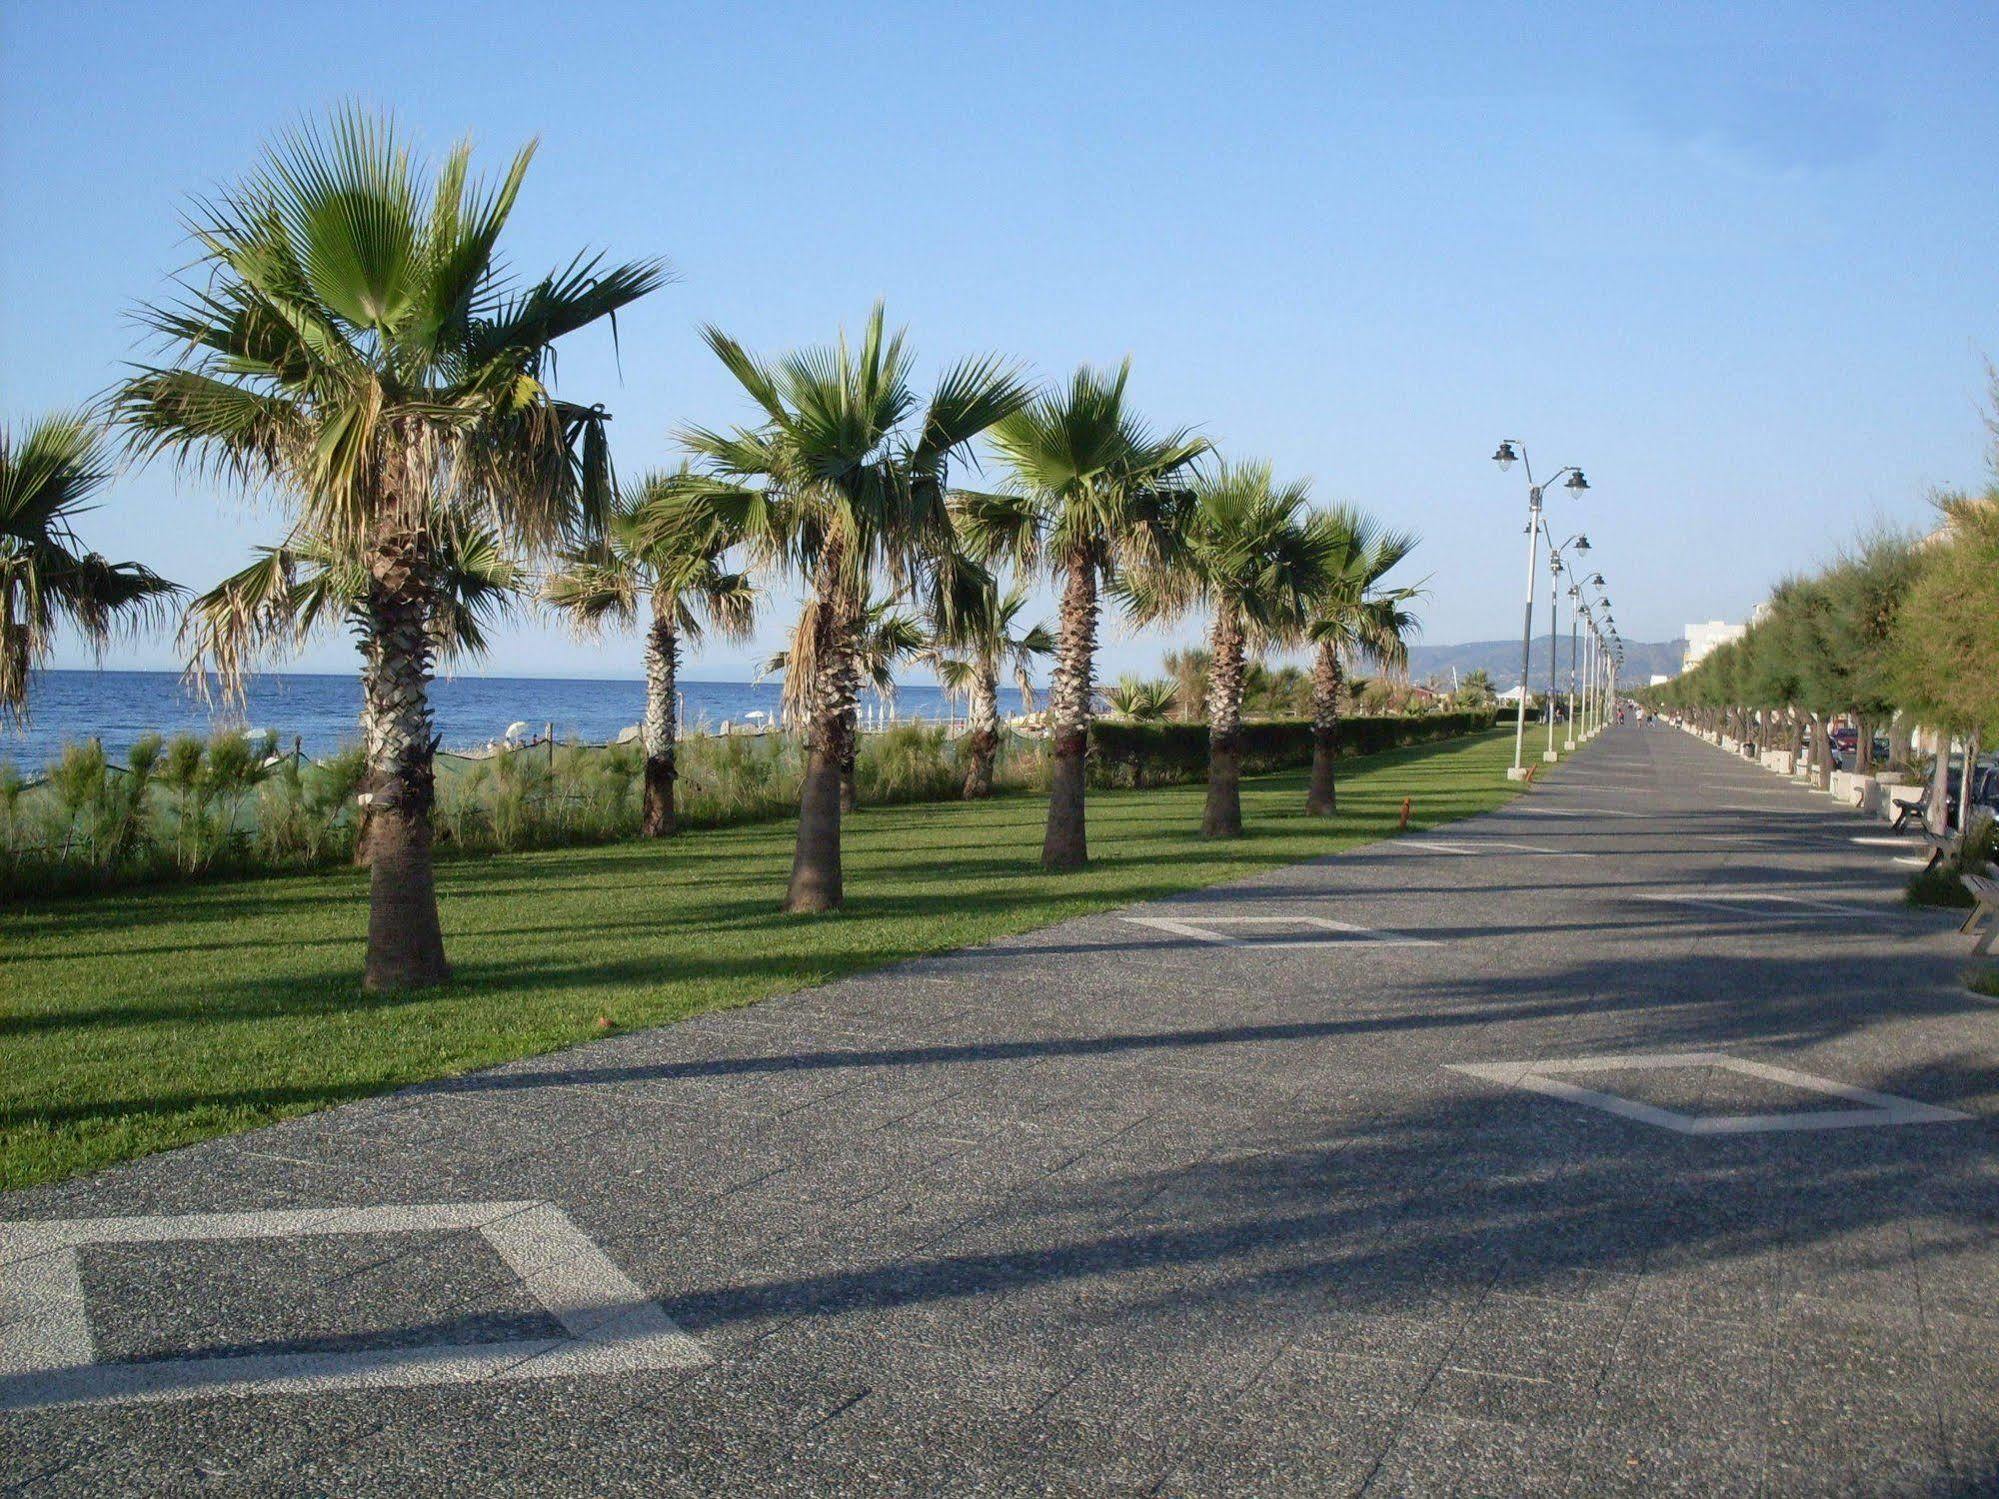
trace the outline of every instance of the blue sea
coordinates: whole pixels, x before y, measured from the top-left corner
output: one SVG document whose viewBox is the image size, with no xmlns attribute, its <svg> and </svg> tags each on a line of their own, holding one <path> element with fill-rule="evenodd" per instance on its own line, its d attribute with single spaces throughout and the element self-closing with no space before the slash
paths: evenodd
<svg viewBox="0 0 1999 1499">
<path fill-rule="evenodd" d="M 35 673 L 30 682 L 30 722 L 24 732 L 0 727 L 0 761 L 12 760 L 24 773 L 38 770 L 68 742 L 97 737 L 114 760 L 146 732 L 208 734 L 227 727 L 274 731 L 286 750 L 296 741 L 315 758 L 357 741 L 362 689 L 355 675 L 267 674 L 250 680 L 243 705 L 206 700 L 172 672 L 59 670 Z M 446 750 L 480 748 L 522 721 L 537 736 L 551 723 L 558 739 L 604 743 L 641 719 L 644 689 L 642 681 L 468 677 L 440 679 L 433 686 L 434 715 Z M 751 711 L 776 715 L 782 685 L 774 679 L 758 683 L 681 681 L 686 733 L 717 729 L 726 720 L 740 727 Z M 891 710 L 900 719 L 945 720 L 955 711 L 952 701 L 935 685 L 899 686 Z M 1003 688 L 1001 713 L 1019 712 L 1018 690 Z M 862 712 L 886 717 L 891 707 L 866 695 Z"/>
</svg>

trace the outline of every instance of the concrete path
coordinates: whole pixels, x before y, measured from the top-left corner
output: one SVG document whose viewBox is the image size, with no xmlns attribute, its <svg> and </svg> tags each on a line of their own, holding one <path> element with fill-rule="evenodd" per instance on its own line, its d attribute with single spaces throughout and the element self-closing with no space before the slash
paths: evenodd
<svg viewBox="0 0 1999 1499">
<path fill-rule="evenodd" d="M 1873 826 L 1673 729 L 1616 730 L 1501 812 L 1409 839 L 277 1126 L 0 1203 L 0 1475 L 29 1492 L 1012 1493 L 1976 1493 L 1999 1486 L 1999 1013 L 1961 987 L 1964 943 L 1945 917 L 1900 906 L 1901 870 Z"/>
</svg>

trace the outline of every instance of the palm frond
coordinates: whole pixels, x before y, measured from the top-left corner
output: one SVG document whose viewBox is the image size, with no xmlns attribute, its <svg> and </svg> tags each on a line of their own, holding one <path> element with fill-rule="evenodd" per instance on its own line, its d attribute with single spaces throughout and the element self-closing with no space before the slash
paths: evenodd
<svg viewBox="0 0 1999 1499">
<path fill-rule="evenodd" d="M 496 184 L 474 181 L 463 145 L 433 175 L 388 120 L 348 107 L 280 138 L 246 179 L 190 214 L 201 282 L 180 285 L 178 299 L 140 311 L 172 355 L 123 381 L 111 408 L 131 450 L 277 492 L 288 502 L 295 530 L 347 553 L 412 528 L 438 534 L 477 512 L 513 554 L 542 556 L 590 537 L 607 509 L 612 482 L 602 407 L 561 399 L 551 387 L 556 342 L 615 314 L 667 279 L 658 261 L 613 265 L 588 253 L 515 294 L 498 248 L 534 153 L 531 145 L 516 153 Z"/>
<path fill-rule="evenodd" d="M 0 425 L 0 722 L 26 720 L 29 672 L 46 658 L 57 625 L 65 620 L 100 651 L 117 630 L 139 628 L 157 620 L 183 590 L 137 562 L 114 562 L 81 546 L 73 523 L 111 477 L 110 449 L 98 427 L 78 414 L 58 413 L 30 422 L 20 434 Z"/>
</svg>

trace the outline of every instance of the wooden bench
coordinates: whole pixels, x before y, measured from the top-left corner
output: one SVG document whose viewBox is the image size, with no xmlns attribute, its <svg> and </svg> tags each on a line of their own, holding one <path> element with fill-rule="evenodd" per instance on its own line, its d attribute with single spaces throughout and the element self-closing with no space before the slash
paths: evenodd
<svg viewBox="0 0 1999 1499">
<path fill-rule="evenodd" d="M 1940 863 L 1956 858 L 1962 837 L 1952 834 L 1939 834 L 1924 828 L 1920 834 L 1921 840 L 1930 850 L 1930 857 L 1924 867 L 1924 873 L 1934 870 Z"/>
<path fill-rule="evenodd" d="M 1925 822 L 1932 798 L 1933 783 L 1926 783 L 1919 797 L 1913 800 L 1900 797 L 1892 798 L 1892 804 L 1898 809 L 1891 831 L 1900 833 L 1912 819 L 1920 823 Z"/>
<path fill-rule="evenodd" d="M 1988 952 L 1995 935 L 1999 933 L 1999 878 L 1994 878 L 1989 865 L 1984 875 L 1965 873 L 1961 878 L 1965 889 L 1975 897 L 1977 904 L 1959 929 L 1966 934 L 1978 933 L 1978 938 L 1971 951 L 1981 956 Z"/>
</svg>

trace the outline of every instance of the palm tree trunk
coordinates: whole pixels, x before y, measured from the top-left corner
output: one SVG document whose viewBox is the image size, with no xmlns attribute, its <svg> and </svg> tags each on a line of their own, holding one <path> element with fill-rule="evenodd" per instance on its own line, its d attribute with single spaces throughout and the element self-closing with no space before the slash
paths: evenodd
<svg viewBox="0 0 1999 1499">
<path fill-rule="evenodd" d="M 1337 756 L 1339 701 L 1342 685 L 1342 667 L 1337 648 L 1332 641 L 1321 641 L 1315 654 L 1313 677 L 1313 756 L 1307 801 L 1308 815 L 1331 816 L 1337 808 L 1335 763 Z"/>
<path fill-rule="evenodd" d="M 1042 860 L 1045 868 L 1057 870 L 1083 867 L 1088 862 L 1085 802 L 1085 777 L 1092 692 L 1092 676 L 1099 608 L 1096 560 L 1085 552 L 1070 557 L 1060 611 L 1057 661 L 1051 686 L 1049 713 L 1053 753 L 1050 801 Z"/>
<path fill-rule="evenodd" d="M 998 676 L 996 663 L 976 659 L 973 664 L 968 707 L 968 731 L 965 741 L 968 769 L 963 791 L 964 800 L 988 799 L 992 794 L 998 738 Z"/>
<path fill-rule="evenodd" d="M 22 617 L 18 597 L 20 585 L 12 576 L 0 583 L 0 723 L 26 723 L 29 670 L 32 658 L 31 625 Z"/>
<path fill-rule="evenodd" d="M 823 550 L 815 583 L 815 616 L 813 621 L 814 679 L 807 721 L 807 760 L 801 791 L 800 816 L 793 869 L 783 908 L 786 912 L 813 913 L 837 909 L 843 902 L 841 831 L 843 769 L 847 762 L 857 685 L 852 633 L 858 610 L 847 596 L 840 574 L 842 563 L 837 542 Z"/>
<path fill-rule="evenodd" d="M 653 590 L 653 614 L 645 649 L 646 699 L 642 735 L 644 755 L 642 837 L 669 837 L 677 831 L 675 784 L 677 776 L 677 679 L 678 651 L 676 603 L 667 589 Z"/>
<path fill-rule="evenodd" d="M 1211 662 L 1208 710 L 1210 733 L 1208 786 L 1202 828 L 1205 837 L 1239 837 L 1243 833 L 1240 798 L 1241 716 L 1245 671 L 1243 634 L 1240 622 L 1230 606 L 1217 606 L 1211 633 Z"/>
<path fill-rule="evenodd" d="M 361 614 L 359 650 L 362 658 L 363 709 L 361 723 L 364 745 L 372 742 L 370 705 L 375 701 L 374 682 L 379 673 L 377 664 L 379 652 L 366 609 Z M 366 868 L 370 861 L 370 845 L 373 817 L 372 799 L 367 793 L 371 777 L 364 771 L 362 782 L 362 792 L 357 801 L 352 861 L 355 868 Z"/>
<path fill-rule="evenodd" d="M 843 813 L 856 811 L 859 807 L 858 794 L 857 765 L 860 737 L 856 701 L 849 704 L 844 716 L 840 768 L 840 800 Z"/>
<path fill-rule="evenodd" d="M 432 857 L 435 740 L 428 697 L 432 649 L 429 621 L 432 589 L 427 543 L 419 534 L 407 533 L 380 542 L 369 558 L 370 578 L 364 602 L 365 632 L 373 653 L 372 670 L 366 673 L 364 721 L 368 767 L 366 841 L 371 877 L 365 984 L 371 992 L 435 986 L 449 977 L 438 912 Z"/>
</svg>

